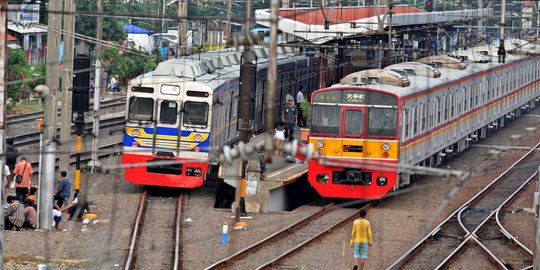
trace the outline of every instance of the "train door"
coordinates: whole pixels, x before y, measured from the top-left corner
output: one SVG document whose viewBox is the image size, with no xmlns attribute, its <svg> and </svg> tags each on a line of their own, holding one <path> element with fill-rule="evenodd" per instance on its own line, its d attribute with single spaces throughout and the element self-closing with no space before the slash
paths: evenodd
<svg viewBox="0 0 540 270">
<path fill-rule="evenodd" d="M 364 144 L 365 133 L 366 127 L 366 113 L 365 108 L 353 107 L 342 107 L 342 116 L 341 118 L 343 123 L 342 128 L 342 152 L 341 156 L 345 158 L 357 158 L 364 157 L 364 153 L 371 152 Z"/>
<path fill-rule="evenodd" d="M 156 129 L 154 152 L 159 156 L 179 157 L 180 148 L 180 121 L 178 112 L 179 110 L 179 101 L 163 99 L 157 99 L 158 106 L 156 126 L 155 131 Z"/>
</svg>

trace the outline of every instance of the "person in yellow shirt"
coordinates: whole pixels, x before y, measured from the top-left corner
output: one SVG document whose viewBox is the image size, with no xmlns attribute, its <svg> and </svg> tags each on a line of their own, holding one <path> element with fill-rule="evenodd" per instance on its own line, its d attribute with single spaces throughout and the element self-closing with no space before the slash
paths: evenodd
<svg viewBox="0 0 540 270">
<path fill-rule="evenodd" d="M 364 209 L 360 209 L 359 214 L 360 218 L 354 220 L 352 230 L 352 234 L 350 244 L 353 248 L 353 256 L 355 261 L 355 265 L 352 270 L 356 270 L 358 269 L 363 270 L 366 261 L 368 257 L 368 243 L 370 247 L 372 244 L 372 235 L 371 231 L 370 222 L 365 218 L 368 212 Z"/>
</svg>

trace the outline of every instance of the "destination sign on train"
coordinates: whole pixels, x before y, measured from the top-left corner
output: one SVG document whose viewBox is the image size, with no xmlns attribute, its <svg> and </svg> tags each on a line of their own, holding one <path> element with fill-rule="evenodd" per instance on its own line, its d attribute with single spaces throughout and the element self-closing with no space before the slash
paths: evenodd
<svg viewBox="0 0 540 270">
<path fill-rule="evenodd" d="M 346 104 L 379 105 L 384 105 L 397 106 L 397 102 L 396 98 L 388 94 L 383 93 L 371 92 L 363 90 L 335 90 L 331 91 L 325 91 L 314 94 L 314 102 L 325 103 Z"/>
</svg>

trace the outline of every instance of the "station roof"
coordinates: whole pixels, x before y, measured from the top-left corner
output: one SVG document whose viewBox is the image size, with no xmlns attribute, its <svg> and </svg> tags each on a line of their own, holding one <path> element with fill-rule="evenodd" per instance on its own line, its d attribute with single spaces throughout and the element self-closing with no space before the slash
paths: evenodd
<svg viewBox="0 0 540 270">
<path fill-rule="evenodd" d="M 361 7 L 345 7 L 325 8 L 324 10 L 329 22 L 329 29 L 324 29 L 324 18 L 322 10 L 318 7 L 308 8 L 280 9 L 279 14 L 278 27 L 279 31 L 297 36 L 316 44 L 320 44 L 329 41 L 349 36 L 374 33 L 378 32 L 378 20 L 376 12 L 378 8 L 382 17 L 389 8 L 385 7 L 363 6 Z M 382 23 L 383 27 L 391 25 L 395 27 L 405 27 L 411 25 L 418 25 L 438 23 L 448 23 L 473 20 L 492 14 L 492 9 L 478 9 L 445 11 L 427 12 L 417 8 L 404 5 L 395 5 L 392 9 L 391 23 L 388 17 Z M 261 9 L 255 11 L 256 23 L 270 28 L 270 9 Z"/>
</svg>

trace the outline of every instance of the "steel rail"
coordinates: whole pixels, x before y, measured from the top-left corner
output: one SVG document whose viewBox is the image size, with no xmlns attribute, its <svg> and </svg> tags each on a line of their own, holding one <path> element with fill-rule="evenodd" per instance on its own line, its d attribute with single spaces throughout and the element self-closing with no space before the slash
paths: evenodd
<svg viewBox="0 0 540 270">
<path fill-rule="evenodd" d="M 226 265 L 229 262 L 239 258 L 246 254 L 250 251 L 257 248 L 270 241 L 288 232 L 297 227 L 302 225 L 315 218 L 330 210 L 334 204 L 332 203 L 325 206 L 318 211 L 313 214 L 306 217 L 290 225 L 279 231 L 274 233 L 263 239 L 237 252 L 232 255 L 221 260 L 205 268 L 205 270 L 209 270 L 218 268 L 218 267 Z"/>
<path fill-rule="evenodd" d="M 413 254 L 417 252 L 419 247 L 420 247 L 431 237 L 435 236 L 447 222 L 465 209 L 462 208 L 467 208 L 473 203 L 480 199 L 487 191 L 519 164 L 522 160 L 526 158 L 532 153 L 540 146 L 540 142 L 539 142 L 528 150 L 524 155 L 510 166 L 503 172 L 498 176 L 489 184 L 474 196 L 461 206 L 454 211 L 445 219 L 424 237 L 408 250 L 391 265 L 387 269 L 396 269 L 400 268 L 403 264 L 410 260 Z M 466 234 L 465 237 L 469 238 L 473 234 Z M 484 222 L 476 228 L 477 229 L 482 226 Z M 461 244 L 466 243 L 464 240 Z M 460 226 L 464 226 L 460 222 Z"/>
<path fill-rule="evenodd" d="M 181 236 L 182 232 L 180 224 L 181 224 L 182 206 L 183 194 L 180 194 L 180 195 L 178 199 L 176 208 L 175 229 L 175 241 L 174 256 L 174 260 L 173 269 L 176 270 L 182 269 L 181 260 L 181 255 L 182 257 L 181 250 Z"/>
<path fill-rule="evenodd" d="M 358 215 L 357 211 L 349 216 L 345 218 L 333 225 L 324 230 L 301 243 L 270 261 L 263 264 L 256 268 L 256 270 L 260 270 L 268 268 L 273 266 L 273 264 L 283 259 L 293 253 L 299 251 L 303 247 L 315 240 L 321 237 L 330 231 L 337 227 L 342 225 L 346 222 L 350 221 L 350 220 Z M 366 209 L 372 206 L 369 204 L 360 209 Z"/>
<path fill-rule="evenodd" d="M 500 211 L 503 207 L 502 206 L 497 209 L 495 216 L 496 217 L 496 221 L 501 230 L 506 237 L 510 238 L 510 240 L 517 244 L 523 249 L 527 251 L 530 255 L 533 255 L 533 252 L 523 244 L 516 238 L 506 230 L 502 223 L 500 219 Z M 533 179 L 537 176 L 537 173 L 536 173 L 530 177 L 520 188 L 521 189 L 522 189 Z M 511 197 L 510 199 L 505 202 L 504 202 L 503 206 L 511 200 Z M 513 194 L 513 198 L 518 192 L 517 191 Z"/>
<path fill-rule="evenodd" d="M 128 255 L 126 261 L 125 268 L 123 269 L 127 270 L 131 269 L 134 263 L 134 258 L 135 250 L 142 223 L 143 218 L 145 213 L 147 202 L 148 192 L 145 190 L 141 196 L 135 222 L 131 236 L 130 246 Z"/>
<path fill-rule="evenodd" d="M 99 150 L 112 148 L 123 145 L 123 142 L 116 142 L 109 144 L 100 146 L 99 149 L 101 149 Z M 109 156 L 112 154 L 117 154 L 121 153 L 121 149 L 120 151 L 116 151 L 107 153 L 102 153 L 98 154 L 99 159 L 100 158 Z M 92 158 L 90 157 L 81 157 L 80 161 L 88 161 Z M 29 163 L 33 166 L 37 166 L 39 165 L 39 161 L 34 161 Z M 76 155 L 76 153 L 71 153 L 69 158 L 74 158 Z M 33 174 L 37 174 L 40 170 L 33 170 Z M 86 154 L 90 154 L 90 152 L 84 152 L 79 154 L 83 155 Z M 75 161 L 70 161 L 70 164 L 75 164 Z M 58 160 L 58 158 L 55 159 Z M 55 166 L 58 167 L 58 165 Z"/>
<path fill-rule="evenodd" d="M 8 119 L 8 125 L 18 124 L 19 123 L 26 122 L 38 119 L 43 117 L 43 111 L 38 111 L 40 112 L 35 112 L 18 115 L 11 116 L 7 117 Z M 120 105 L 125 105 L 125 98 L 115 98 L 117 99 L 105 100 L 107 101 L 102 101 L 100 105 L 103 108 L 107 108 L 114 107 Z M 57 117 L 61 112 L 61 108 L 58 108 L 58 112 Z M 89 107 L 91 107 L 93 103 L 90 103 Z"/>
<path fill-rule="evenodd" d="M 25 146 L 29 144 L 39 143 L 39 137 L 42 132 L 36 131 L 37 132 L 32 132 L 13 136 L 14 142 L 14 146 Z M 107 128 L 114 127 L 125 124 L 125 119 L 124 115 L 119 117 L 114 117 L 106 119 L 102 119 L 100 122 L 101 128 Z M 92 126 L 93 122 L 85 123 L 85 131 L 92 131 Z M 75 135 L 75 129 L 76 128 L 72 127 L 71 135 Z M 59 132 L 61 128 L 57 128 L 57 132 Z"/>
</svg>

